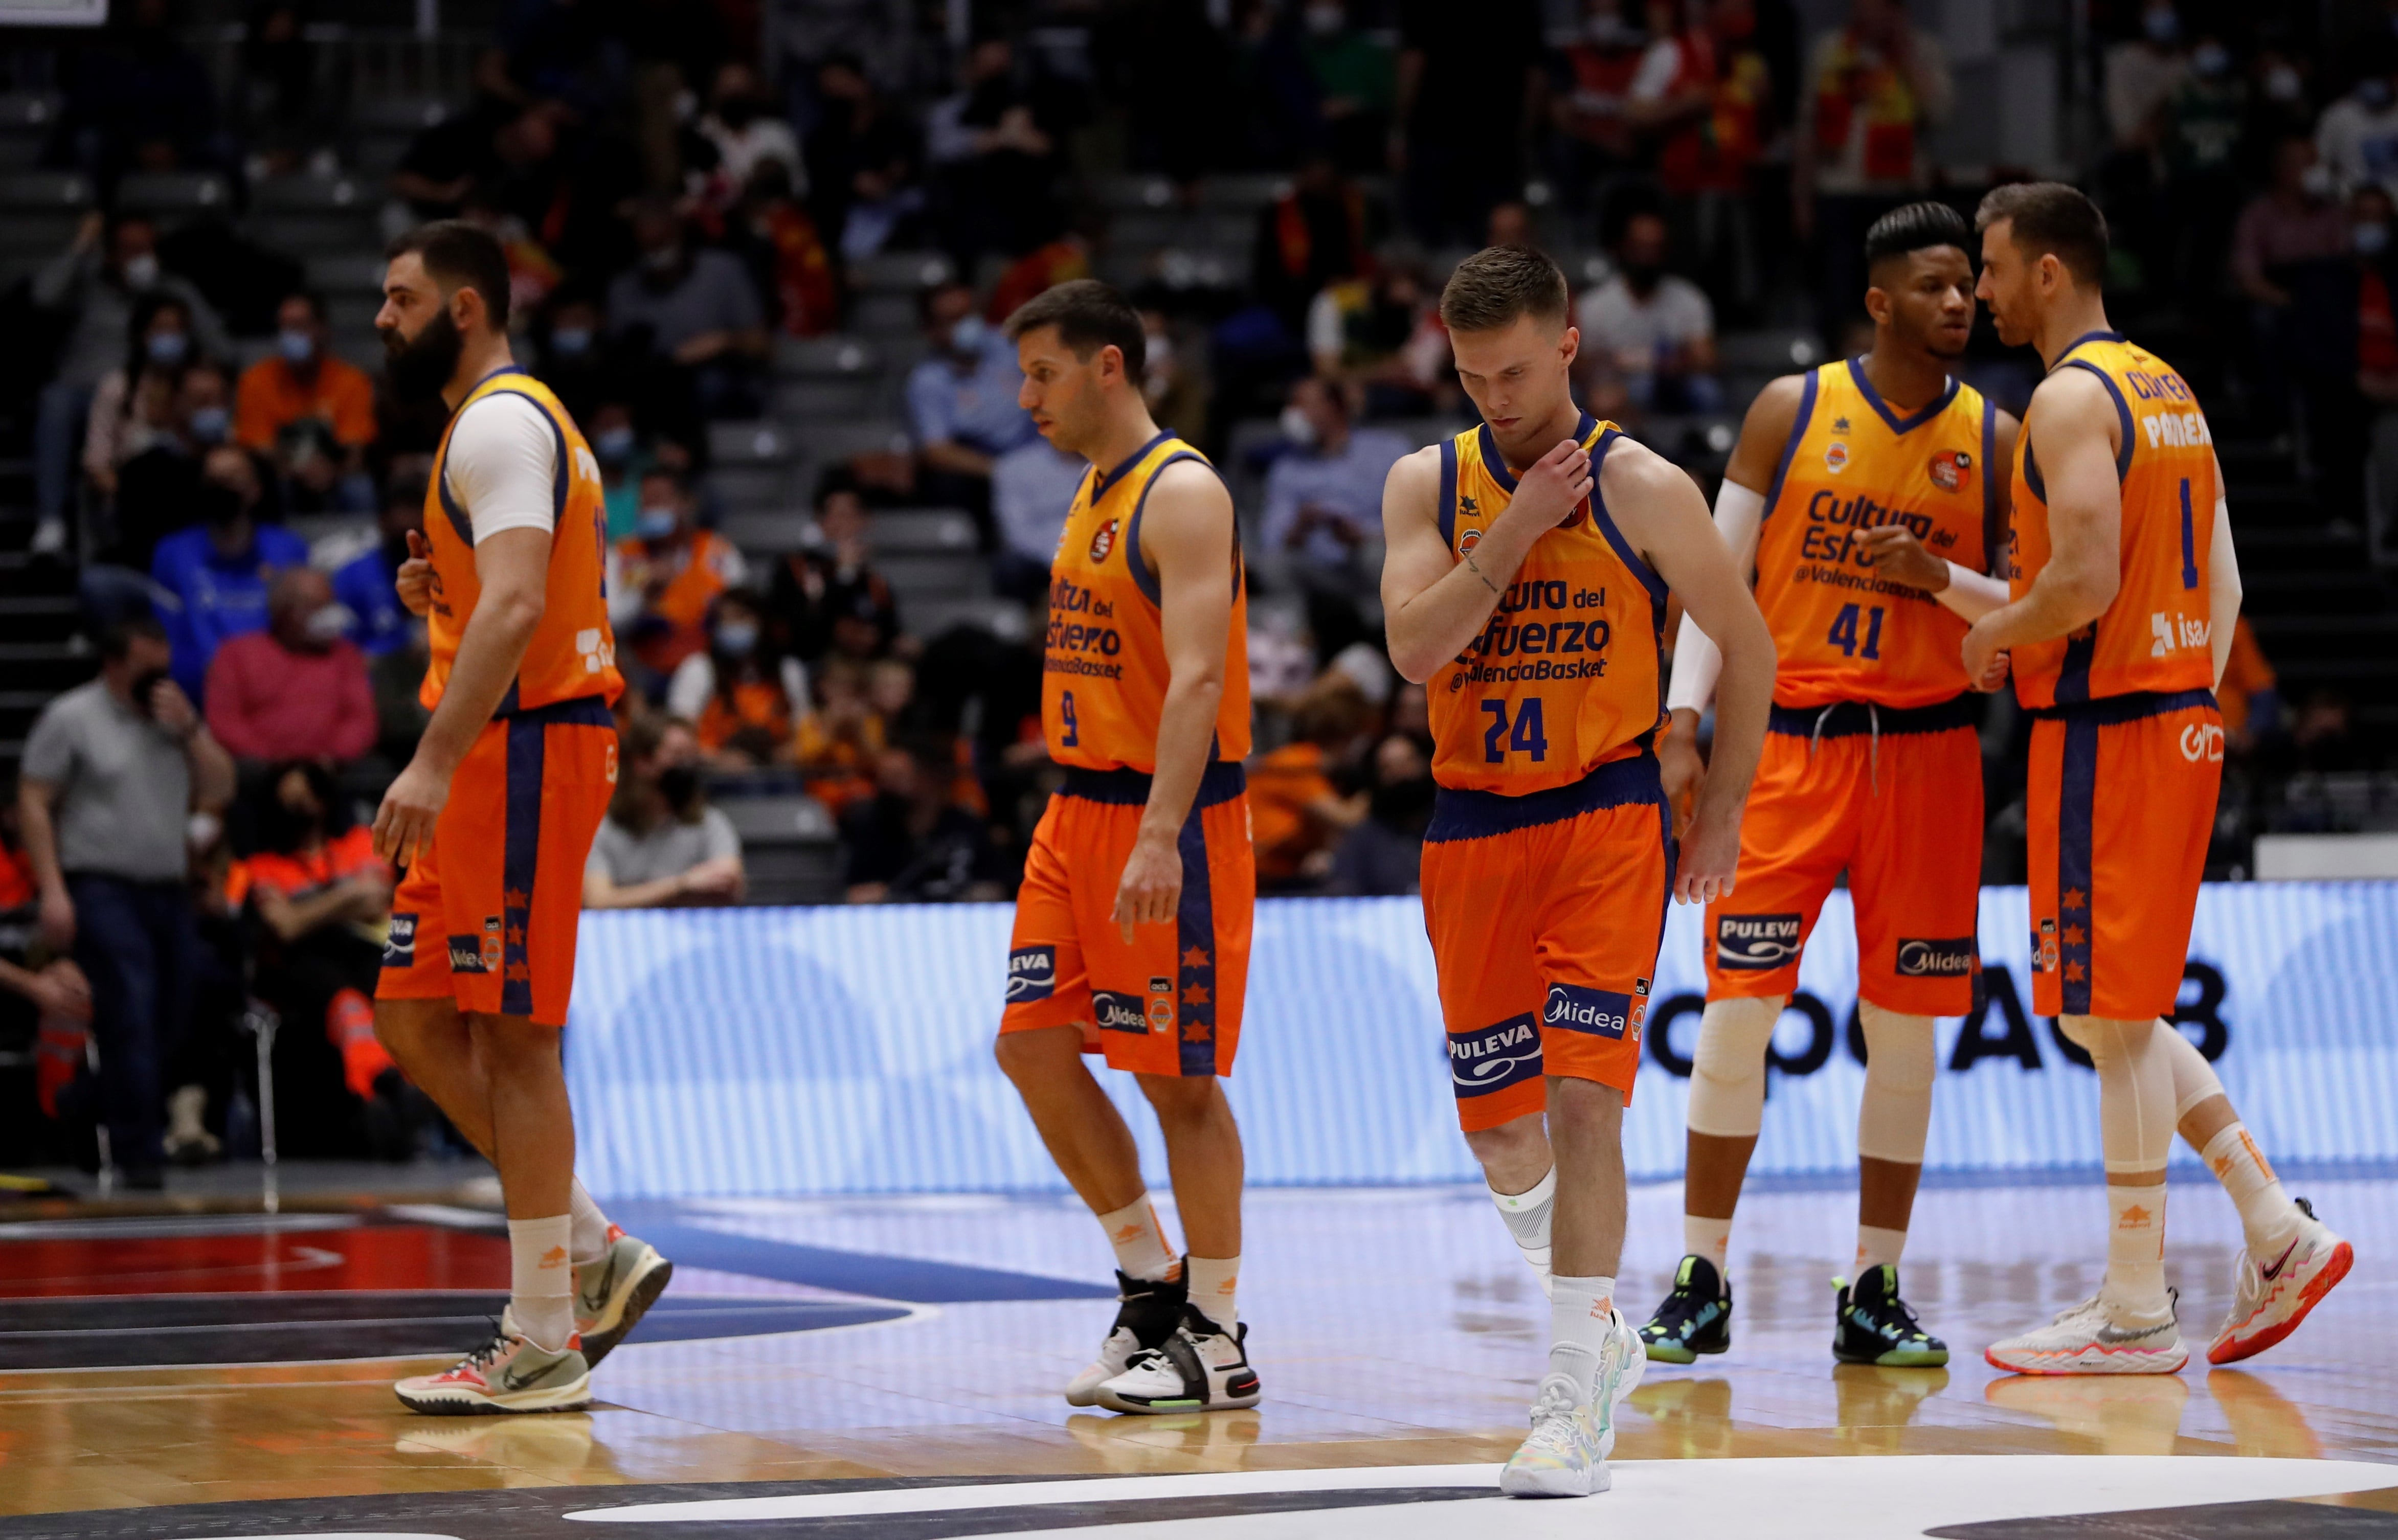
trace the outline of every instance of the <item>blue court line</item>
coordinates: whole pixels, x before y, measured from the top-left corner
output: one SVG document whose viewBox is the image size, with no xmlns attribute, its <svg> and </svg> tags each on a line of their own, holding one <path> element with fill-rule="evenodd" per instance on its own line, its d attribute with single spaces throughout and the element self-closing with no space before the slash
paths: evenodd
<svg viewBox="0 0 2398 1540">
<path fill-rule="evenodd" d="M 615 1220 L 679 1264 L 913 1304 L 938 1304 L 1115 1298 L 1113 1287 L 1007 1270 L 778 1241 L 707 1228 L 682 1222 L 680 1205 L 638 1201 L 618 1206 Z"/>
<path fill-rule="evenodd" d="M 868 1324 L 905 1318 L 909 1312 L 894 1306 L 815 1301 L 732 1299 L 703 1296 L 679 1300 L 670 1294 L 657 1302 L 625 1341 L 635 1344 L 722 1339 L 803 1332 Z"/>
</svg>

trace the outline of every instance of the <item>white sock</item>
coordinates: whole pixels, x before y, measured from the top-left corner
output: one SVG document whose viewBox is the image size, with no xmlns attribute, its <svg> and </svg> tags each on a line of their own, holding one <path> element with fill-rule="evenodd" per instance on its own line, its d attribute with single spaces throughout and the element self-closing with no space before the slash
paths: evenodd
<svg viewBox="0 0 2398 1540">
<path fill-rule="evenodd" d="M 1699 1256 L 1708 1261 L 1717 1268 L 1718 1275 L 1728 1282 L 1728 1250 L 1732 1223 L 1731 1218 L 1715 1219 L 1686 1213 L 1683 1217 L 1685 1254 Z"/>
<path fill-rule="evenodd" d="M 1904 1230 L 1861 1225 L 1857 1228 L 1857 1249 L 1853 1270 L 1860 1275 L 1870 1267 L 1898 1264 L 1903 1254 L 1907 1232 Z"/>
<path fill-rule="evenodd" d="M 2239 1210 L 2250 1253 L 2260 1265 L 2268 1265 L 2297 1234 L 2299 1214 L 2259 1148 L 2243 1123 L 2234 1121 L 2213 1137 L 2201 1154 Z"/>
<path fill-rule="evenodd" d="M 2110 1183 L 2106 1189 L 2109 1219 L 2108 1263 L 2101 1295 L 2108 1304 L 2135 1317 L 2156 1318 L 2168 1308 L 2162 1257 L 2166 1188 L 2162 1185 L 2121 1185 Z"/>
<path fill-rule="evenodd" d="M 1129 1277 L 1141 1279 L 1160 1279 L 1171 1276 L 1176 1258 L 1165 1243 L 1154 1206 L 1146 1191 L 1127 1206 L 1097 1216 L 1114 1251 L 1118 1267 Z"/>
<path fill-rule="evenodd" d="M 1614 1278 L 1602 1276 L 1572 1277 L 1554 1276 L 1552 1298 L 1552 1345 L 1548 1372 L 1568 1373 L 1576 1381 L 1583 1402 L 1587 1403 L 1595 1393 L 1596 1378 L 1607 1343 L 1612 1332 Z"/>
<path fill-rule="evenodd" d="M 570 1248 L 573 1262 L 579 1265 L 597 1260 L 606 1251 L 611 1222 L 592 1199 L 578 1177 L 572 1185 L 571 1193 L 572 1239 Z"/>
<path fill-rule="evenodd" d="M 1189 1254 L 1183 1259 L 1189 1303 L 1227 1332 L 1237 1327 L 1236 1290 L 1241 1259 L 1237 1255 L 1228 1258 L 1205 1258 Z"/>
<path fill-rule="evenodd" d="M 552 1351 L 562 1349 L 574 1333 L 570 1252 L 572 1219 L 567 1213 L 552 1217 L 507 1222 L 512 1265 L 510 1308 L 517 1329 L 537 1346 Z"/>
<path fill-rule="evenodd" d="M 1521 1193 L 1509 1195 L 1490 1185 L 1489 1196 L 1525 1259 L 1547 1291 L 1551 1262 L 1551 1225 L 1556 1188 L 1556 1172 L 1554 1166 L 1537 1184 Z"/>
</svg>

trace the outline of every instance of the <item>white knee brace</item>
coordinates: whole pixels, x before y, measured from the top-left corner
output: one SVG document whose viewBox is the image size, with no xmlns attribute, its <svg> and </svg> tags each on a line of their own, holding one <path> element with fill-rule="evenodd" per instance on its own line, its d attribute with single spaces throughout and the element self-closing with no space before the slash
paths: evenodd
<svg viewBox="0 0 2398 1540">
<path fill-rule="evenodd" d="M 1859 1111 L 1857 1144 L 1860 1156 L 1902 1164 L 1922 1163 L 1937 1065 L 1933 1017 L 1904 1014 L 1861 1000 L 1858 1007 L 1867 1056 L 1867 1071 Z"/>
<path fill-rule="evenodd" d="M 2059 1030 L 2091 1054 L 2101 1089 L 2102 1147 L 2109 1173 L 2135 1173 L 2157 1171 L 2166 1165 L 2176 1121 L 2175 1058 L 2164 1038 L 2180 1036 L 2157 1019 L 2123 1020 L 2068 1015 L 2059 1017 Z"/>
<path fill-rule="evenodd" d="M 1694 1054 L 1687 1124 L 1693 1132 L 1727 1138 L 1755 1137 L 1760 1131 L 1765 1091 L 1766 1053 L 1787 997 L 1718 999 L 1708 1003 L 1703 1011 L 1699 1039 Z"/>
<path fill-rule="evenodd" d="M 2170 1057 L 2175 1097 L 2176 1124 L 2201 1104 L 2210 1098 L 2225 1094 L 2218 1078 L 2199 1049 L 2170 1023 L 2162 1023 L 2161 1036 Z"/>
</svg>

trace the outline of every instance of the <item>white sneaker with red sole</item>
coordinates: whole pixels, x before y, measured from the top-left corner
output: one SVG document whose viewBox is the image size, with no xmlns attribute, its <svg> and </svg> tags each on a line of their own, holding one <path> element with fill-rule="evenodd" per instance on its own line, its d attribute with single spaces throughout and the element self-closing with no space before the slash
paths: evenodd
<svg viewBox="0 0 2398 1540">
<path fill-rule="evenodd" d="M 2272 1347 L 2293 1332 L 2314 1306 L 2348 1274 L 2353 1264 L 2353 1248 L 2317 1219 L 2304 1198 L 2294 1200 L 2301 1215 L 2298 1233 L 2278 1256 L 2265 1260 L 2243 1249 L 2235 1265 L 2236 1298 L 2232 1309 L 2206 1349 L 2208 1363 L 2218 1366 L 2242 1360 Z"/>
<path fill-rule="evenodd" d="M 582 1411 L 590 1403 L 589 1371 L 576 1337 L 557 1352 L 542 1348 L 521 1335 L 503 1332 L 442 1373 L 401 1379 L 393 1387 L 399 1399 L 412 1411 L 437 1416 Z"/>
</svg>

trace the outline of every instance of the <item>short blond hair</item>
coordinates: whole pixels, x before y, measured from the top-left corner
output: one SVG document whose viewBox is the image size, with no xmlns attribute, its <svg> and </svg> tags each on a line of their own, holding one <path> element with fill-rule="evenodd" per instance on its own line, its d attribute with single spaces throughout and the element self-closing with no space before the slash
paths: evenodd
<svg viewBox="0 0 2398 1540">
<path fill-rule="evenodd" d="M 1440 318 L 1452 332 L 1497 330 L 1510 326 L 1519 315 L 1562 323 L 1568 311 L 1568 287 L 1563 272 L 1546 253 L 1526 245 L 1503 245 L 1483 248 L 1461 261 L 1445 285 L 1439 303 Z"/>
</svg>

